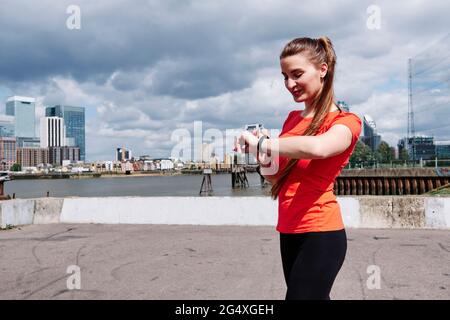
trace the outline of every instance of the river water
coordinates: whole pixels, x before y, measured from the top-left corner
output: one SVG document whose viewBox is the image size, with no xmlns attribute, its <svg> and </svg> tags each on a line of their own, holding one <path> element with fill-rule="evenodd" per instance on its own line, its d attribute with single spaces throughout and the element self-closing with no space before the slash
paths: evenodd
<svg viewBox="0 0 450 320">
<path fill-rule="evenodd" d="M 5 195 L 9 194 L 12 198 L 14 192 L 16 198 L 30 198 L 45 197 L 48 190 L 50 197 L 68 197 L 72 196 L 85 197 L 128 196 L 199 196 L 200 187 L 203 179 L 203 175 L 178 175 L 174 176 L 122 177 L 107 177 L 83 179 L 46 179 L 18 180 L 6 181 L 4 185 L 4 191 Z M 213 192 L 212 196 L 261 196 L 268 193 L 269 187 L 262 188 L 260 182 L 260 176 L 256 173 L 247 173 L 247 177 L 249 182 L 250 187 L 245 189 L 231 189 L 231 174 L 219 174 L 211 176 Z"/>
</svg>

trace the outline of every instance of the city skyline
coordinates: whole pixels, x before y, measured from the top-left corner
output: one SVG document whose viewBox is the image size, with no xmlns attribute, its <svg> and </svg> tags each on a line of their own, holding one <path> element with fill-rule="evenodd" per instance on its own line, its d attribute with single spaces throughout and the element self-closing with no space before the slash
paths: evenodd
<svg viewBox="0 0 450 320">
<path fill-rule="evenodd" d="M 219 3 L 189 2 L 181 6 L 172 2 L 151 2 L 146 5 L 131 1 L 127 6 L 114 1 L 100 2 L 95 6 L 86 1 L 80 1 L 81 27 L 78 31 L 66 28 L 68 1 L 33 3 L 33 11 L 47 12 L 43 15 L 32 15 L 25 1 L 2 1 L 0 13 L 4 26 L 0 32 L 0 44 L 7 49 L 0 53 L 0 98 L 3 102 L 11 94 L 36 97 L 36 118 L 44 117 L 45 107 L 56 105 L 81 105 L 86 107 L 86 161 L 113 159 L 113 151 L 124 144 L 136 154 L 149 154 L 153 157 L 167 157 L 175 143 L 169 139 L 175 129 L 184 128 L 192 132 L 194 121 L 202 121 L 204 129 L 213 128 L 223 130 L 242 127 L 246 123 L 263 123 L 268 128 L 280 128 L 289 111 L 303 107 L 294 103 L 284 87 L 279 68 L 278 56 L 284 44 L 294 37 L 327 35 L 333 40 L 338 59 L 335 85 L 336 99 L 348 103 L 350 110 L 362 118 L 365 113 L 372 116 L 383 139 L 393 146 L 406 135 L 408 95 L 407 62 L 409 58 L 427 58 L 426 52 L 436 48 L 448 32 L 447 13 L 450 7 L 446 1 L 410 2 L 377 1 L 381 16 L 381 28 L 373 30 L 367 26 L 369 3 L 353 1 L 337 4 L 329 3 L 320 11 L 311 10 L 313 2 L 306 1 L 292 14 L 293 1 L 276 1 L 259 4 L 252 1 Z M 427 103 L 417 104 L 417 129 L 426 130 L 428 124 L 436 129 L 422 132 L 442 140 L 450 140 L 450 129 L 445 121 L 449 116 L 448 108 L 433 108 L 432 117 L 425 112 Z M 430 86 L 426 89 L 448 95 L 448 82 L 443 81 L 440 87 Z M 448 51 L 444 50 L 443 65 L 448 65 Z M 127 21 L 127 24 L 115 24 L 110 21 Z M 265 28 L 258 28 L 264 16 Z M 10 37 L 17 32 L 22 37 Z M 339 21 L 339 27 L 332 27 Z"/>
<path fill-rule="evenodd" d="M 46 108 L 45 117 L 36 118 L 35 106 L 36 98 L 14 95 L 6 99 L 5 106 L 5 115 L 0 115 L 0 157 L 2 161 L 1 166 L 2 170 L 10 170 L 14 165 L 14 170 L 32 167 L 45 167 L 49 164 L 53 166 L 59 166 L 84 162 L 85 152 L 84 148 L 85 142 L 85 133 L 84 108 L 80 107 L 59 105 Z"/>
</svg>

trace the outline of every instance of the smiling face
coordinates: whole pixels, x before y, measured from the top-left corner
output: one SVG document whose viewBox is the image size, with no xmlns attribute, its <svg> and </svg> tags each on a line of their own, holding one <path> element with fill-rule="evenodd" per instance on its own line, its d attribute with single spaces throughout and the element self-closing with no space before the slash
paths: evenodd
<svg viewBox="0 0 450 320">
<path fill-rule="evenodd" d="M 327 72 L 327 64 L 324 63 L 319 66 L 314 65 L 304 54 L 302 53 L 280 59 L 281 71 L 284 77 L 285 85 L 286 87 L 293 96 L 294 100 L 299 103 L 302 102 L 308 103 L 312 102 L 323 86 L 323 78 Z"/>
</svg>

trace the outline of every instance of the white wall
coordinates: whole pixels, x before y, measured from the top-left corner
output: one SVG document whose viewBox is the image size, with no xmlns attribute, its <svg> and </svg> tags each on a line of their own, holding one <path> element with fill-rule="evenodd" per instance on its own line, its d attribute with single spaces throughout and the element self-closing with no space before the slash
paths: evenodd
<svg viewBox="0 0 450 320">
<path fill-rule="evenodd" d="M 179 224 L 202 225 L 260 225 L 275 226 L 277 222 L 277 202 L 267 197 L 105 197 L 93 198 L 82 197 L 78 198 L 57 198 L 19 199 L 0 201 L 0 223 L 3 228 L 8 224 L 13 225 L 51 223 L 96 223 L 117 224 L 121 223 L 138 224 Z M 438 197 L 409 197 L 379 197 L 338 197 L 345 226 L 355 228 L 427 228 L 450 229 L 450 198 Z M 411 214 L 416 218 L 411 220 Z"/>
</svg>

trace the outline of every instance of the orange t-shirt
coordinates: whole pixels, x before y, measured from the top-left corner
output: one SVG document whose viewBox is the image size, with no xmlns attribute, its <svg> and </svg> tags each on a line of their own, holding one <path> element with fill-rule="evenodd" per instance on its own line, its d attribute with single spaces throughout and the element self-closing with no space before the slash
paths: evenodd
<svg viewBox="0 0 450 320">
<path fill-rule="evenodd" d="M 352 141 L 350 146 L 341 154 L 324 159 L 300 159 L 290 172 L 279 193 L 278 212 L 279 212 L 277 230 L 282 233 L 298 233 L 341 230 L 344 226 L 341 215 L 340 207 L 333 192 L 334 182 L 336 178 L 347 164 L 355 146 L 361 131 L 361 121 L 357 115 L 349 112 L 334 111 L 329 113 L 316 135 L 320 135 L 336 124 L 346 125 L 352 131 Z M 289 113 L 279 137 L 284 137 L 302 135 L 311 122 L 313 118 L 303 118 L 301 114 L 302 110 L 296 110 Z M 289 159 L 279 156 L 279 173 L 283 169 Z"/>
</svg>

